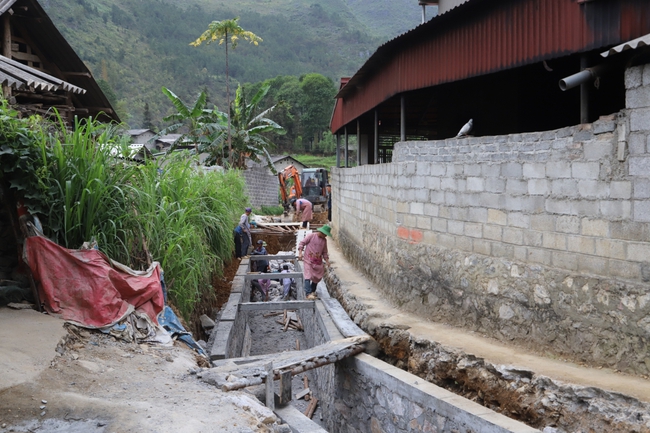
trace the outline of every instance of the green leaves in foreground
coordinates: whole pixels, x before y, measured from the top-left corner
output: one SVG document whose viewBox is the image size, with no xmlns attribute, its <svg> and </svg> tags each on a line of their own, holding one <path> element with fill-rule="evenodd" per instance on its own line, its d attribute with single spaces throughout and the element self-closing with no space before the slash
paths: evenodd
<svg viewBox="0 0 650 433">
<path fill-rule="evenodd" d="M 148 256 L 161 263 L 169 290 L 170 300 L 187 320 L 199 299 L 212 296 L 211 282 L 214 275 L 221 275 L 223 262 L 232 257 L 233 241 L 232 230 L 246 201 L 243 178 L 237 170 L 204 172 L 187 152 L 177 152 L 163 161 L 148 161 L 141 165 L 125 157 L 129 154 L 128 143 L 116 126 L 100 124 L 91 120 L 78 121 L 68 130 L 62 122 L 52 123 L 36 118 L 20 119 L 5 105 L 0 105 L 0 164 L 3 181 L 18 199 L 24 200 L 31 212 L 37 214 L 42 222 L 47 236 L 65 247 L 74 249 L 94 237 L 103 251 L 111 258 L 135 269 L 146 269 Z"/>
</svg>

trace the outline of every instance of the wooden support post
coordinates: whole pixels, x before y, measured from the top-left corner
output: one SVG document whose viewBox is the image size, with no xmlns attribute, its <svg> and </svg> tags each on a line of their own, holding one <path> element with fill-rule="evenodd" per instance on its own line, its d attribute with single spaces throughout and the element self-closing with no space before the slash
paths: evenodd
<svg viewBox="0 0 650 433">
<path fill-rule="evenodd" d="M 291 394 L 292 386 L 292 376 L 291 371 L 286 371 L 281 373 L 280 378 L 280 404 L 286 404 L 290 402 L 292 398 L 292 392 Z"/>
<path fill-rule="evenodd" d="M 304 415 L 311 419 L 312 418 L 317 406 L 318 400 L 316 397 L 312 397 L 309 405 L 305 411 Z"/>
<path fill-rule="evenodd" d="M 266 379 L 266 406 L 273 411 L 275 410 L 274 382 L 273 380 L 274 378 L 273 363 L 271 362 L 265 365 L 265 369 L 267 374 Z"/>
</svg>

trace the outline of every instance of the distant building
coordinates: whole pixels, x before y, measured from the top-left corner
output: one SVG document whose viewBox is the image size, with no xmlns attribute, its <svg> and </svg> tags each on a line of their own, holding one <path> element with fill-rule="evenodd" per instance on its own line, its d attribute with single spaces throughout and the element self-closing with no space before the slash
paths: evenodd
<svg viewBox="0 0 650 433">
<path fill-rule="evenodd" d="M 156 135 L 156 133 L 149 129 L 132 129 L 127 131 L 131 138 L 133 144 L 143 144 L 148 150 L 152 151 L 156 151 L 156 144 L 153 139 Z"/>
<path fill-rule="evenodd" d="M 290 165 L 292 165 L 301 173 L 304 168 L 309 168 L 309 166 L 300 162 L 296 159 L 289 155 L 272 155 L 271 160 L 277 172 L 281 172 L 285 168 Z M 262 158 L 260 162 L 254 162 L 250 159 L 247 163 L 248 168 L 264 167 L 268 166 L 266 158 Z"/>
</svg>

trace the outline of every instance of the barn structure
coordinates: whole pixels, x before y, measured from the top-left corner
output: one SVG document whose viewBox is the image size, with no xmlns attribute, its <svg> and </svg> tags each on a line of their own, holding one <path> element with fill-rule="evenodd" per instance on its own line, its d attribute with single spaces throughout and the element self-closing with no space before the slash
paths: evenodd
<svg viewBox="0 0 650 433">
<path fill-rule="evenodd" d="M 543 0 L 470 0 L 457 6 L 382 45 L 352 77 L 342 78 L 331 121 L 331 132 L 337 135 L 341 155 L 347 147 L 347 136 L 357 134 L 361 148 L 356 157 L 358 165 L 390 162 L 394 143 L 409 140 L 437 140 L 454 137 L 469 119 L 473 119 L 472 136 L 498 135 L 556 129 L 561 127 L 594 121 L 600 116 L 617 112 L 625 106 L 624 69 L 645 62 L 642 52 L 632 51 L 603 59 L 600 52 L 650 32 L 650 3 L 644 0 Z M 584 71 L 585 80 L 561 84 L 563 80 Z"/>
</svg>

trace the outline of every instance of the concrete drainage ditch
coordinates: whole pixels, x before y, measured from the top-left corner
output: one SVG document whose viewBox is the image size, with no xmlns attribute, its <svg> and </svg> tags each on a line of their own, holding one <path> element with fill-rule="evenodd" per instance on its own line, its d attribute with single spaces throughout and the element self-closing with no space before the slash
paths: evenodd
<svg viewBox="0 0 650 433">
<path fill-rule="evenodd" d="M 363 302 L 348 294 L 334 273 L 329 273 L 325 280 L 332 296 L 337 298 L 355 322 L 363 328 L 367 328 L 380 347 L 380 358 L 396 368 L 408 372 L 423 381 L 434 384 L 490 409 L 548 433 L 591 432 L 611 432 L 650 433 L 650 404 L 615 392 L 609 392 L 598 388 L 572 385 L 553 380 L 530 371 L 490 363 L 485 360 L 435 342 L 414 337 L 408 330 L 385 324 L 381 326 L 370 325 L 369 314 Z"/>
<path fill-rule="evenodd" d="M 198 374 L 201 379 L 225 390 L 248 388 L 295 432 L 449 432 L 478 433 L 533 432 L 538 430 L 500 414 L 471 400 L 464 398 L 373 356 L 378 353 L 377 342 L 351 321 L 339 301 L 330 297 L 324 283 L 320 284 L 318 290 L 319 300 L 313 301 L 305 300 L 301 289 L 297 291 L 298 297 L 296 301 L 250 303 L 251 295 L 250 280 L 260 277 L 249 273 L 250 261 L 244 259 L 233 282 L 230 299 L 220 312 L 217 325 L 213 331 L 208 345 L 213 367 Z M 295 350 L 250 356 L 252 346 L 256 344 L 256 336 L 253 313 L 294 310 L 303 326 L 304 348 Z M 315 420 L 307 417 L 296 407 L 296 397 L 306 374 L 309 387 L 320 411 Z M 294 256 L 270 256 L 271 260 L 290 260 L 300 270 Z"/>
</svg>

